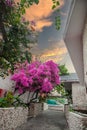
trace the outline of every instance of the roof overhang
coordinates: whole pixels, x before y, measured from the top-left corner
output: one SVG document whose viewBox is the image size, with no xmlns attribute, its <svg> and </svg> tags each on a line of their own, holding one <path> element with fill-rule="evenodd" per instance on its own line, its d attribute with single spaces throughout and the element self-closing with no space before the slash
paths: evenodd
<svg viewBox="0 0 87 130">
<path fill-rule="evenodd" d="M 72 1 L 68 17 L 66 26 L 64 34 L 64 39 L 66 46 L 68 50 L 74 66 L 80 81 L 80 83 L 84 85 L 84 71 L 83 56 L 83 32 L 84 28 L 87 15 L 87 0 L 72 0 Z"/>
</svg>

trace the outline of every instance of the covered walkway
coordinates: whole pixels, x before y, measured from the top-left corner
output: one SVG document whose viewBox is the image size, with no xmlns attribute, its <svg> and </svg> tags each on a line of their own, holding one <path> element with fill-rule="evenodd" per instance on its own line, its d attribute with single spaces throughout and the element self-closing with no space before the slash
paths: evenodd
<svg viewBox="0 0 87 130">
<path fill-rule="evenodd" d="M 20 127 L 15 130 L 69 130 L 67 124 L 64 114 L 62 111 L 48 110 L 47 110 L 45 111 L 41 114 L 36 117 L 29 119 L 31 118 L 29 118 L 28 122 L 24 124 Z"/>
</svg>

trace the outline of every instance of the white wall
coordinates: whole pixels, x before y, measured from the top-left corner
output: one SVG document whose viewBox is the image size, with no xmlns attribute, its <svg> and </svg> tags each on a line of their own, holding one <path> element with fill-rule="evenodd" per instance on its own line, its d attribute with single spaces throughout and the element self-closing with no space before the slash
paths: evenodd
<svg viewBox="0 0 87 130">
<path fill-rule="evenodd" d="M 85 86 L 80 85 L 82 84 L 77 83 L 73 83 L 72 86 L 72 95 L 73 105 L 80 105 L 81 106 L 86 104 L 86 90 Z"/>
<path fill-rule="evenodd" d="M 83 42 L 83 51 L 84 65 L 84 77 L 86 88 L 87 86 L 87 21 L 86 19 L 85 29 L 84 29 Z"/>
<path fill-rule="evenodd" d="M 12 90 L 12 85 L 13 87 L 14 82 L 11 81 L 11 76 L 7 76 L 4 80 L 1 76 L 0 79 L 0 87 L 1 89 Z"/>
</svg>

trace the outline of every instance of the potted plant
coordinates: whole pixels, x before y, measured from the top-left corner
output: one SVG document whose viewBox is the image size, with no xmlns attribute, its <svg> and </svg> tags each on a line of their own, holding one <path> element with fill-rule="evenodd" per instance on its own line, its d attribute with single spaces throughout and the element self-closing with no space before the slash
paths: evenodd
<svg viewBox="0 0 87 130">
<path fill-rule="evenodd" d="M 4 130 L 7 129 L 12 130 L 10 129 L 14 129 L 19 126 L 23 123 L 27 121 L 27 114 L 28 116 L 27 112 L 28 110 L 29 109 L 25 108 L 25 104 L 22 102 L 18 96 L 14 96 L 12 92 L 8 91 L 10 92 L 6 92 L 5 90 L 1 90 L 0 88 L 1 91 L 0 96 L 0 128 Z"/>
<path fill-rule="evenodd" d="M 46 97 L 54 88 L 55 87 L 60 84 L 60 80 L 59 73 L 58 65 L 52 61 L 48 61 L 44 63 L 38 62 L 40 61 L 36 61 L 32 63 L 29 64 L 26 60 L 26 62 L 22 64 L 16 64 L 15 67 L 15 71 L 11 78 L 14 82 L 15 80 L 15 87 L 14 85 L 15 91 L 16 91 L 21 95 L 28 91 L 29 93 L 26 105 L 28 105 L 28 106 L 33 103 L 37 102 L 41 102 L 42 100 L 46 98 Z M 32 92 L 32 97 L 31 95 Z"/>
</svg>

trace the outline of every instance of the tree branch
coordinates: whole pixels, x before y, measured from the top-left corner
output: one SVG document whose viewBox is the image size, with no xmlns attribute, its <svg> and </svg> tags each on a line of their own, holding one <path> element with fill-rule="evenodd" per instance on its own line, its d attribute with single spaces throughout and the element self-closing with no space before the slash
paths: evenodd
<svg viewBox="0 0 87 130">
<path fill-rule="evenodd" d="M 3 15 L 5 15 L 6 9 L 5 3 L 1 0 L 0 1 L 0 28 L 3 38 L 3 39 L 7 44 L 8 41 L 6 32 L 3 21 Z"/>
</svg>

